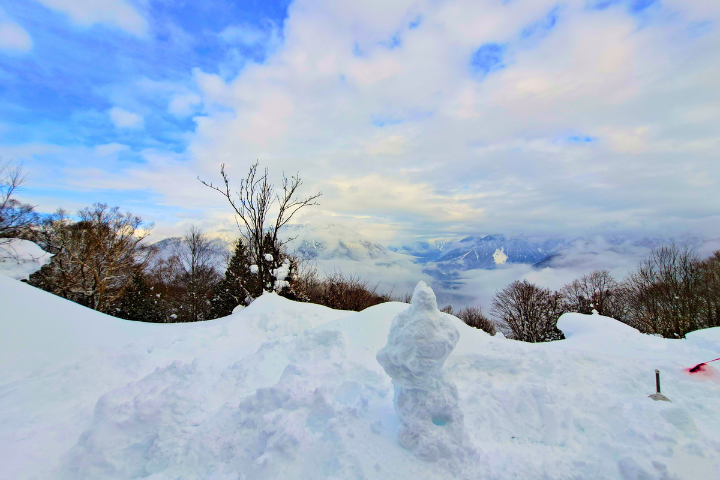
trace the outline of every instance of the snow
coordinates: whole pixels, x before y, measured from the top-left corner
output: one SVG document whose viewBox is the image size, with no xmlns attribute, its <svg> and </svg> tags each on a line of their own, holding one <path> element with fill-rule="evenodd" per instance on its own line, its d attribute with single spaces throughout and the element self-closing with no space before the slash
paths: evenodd
<svg viewBox="0 0 720 480">
<path fill-rule="evenodd" d="M 448 356 L 457 345 L 460 335 L 458 330 L 438 309 L 434 293 L 424 282 L 420 282 L 414 292 L 410 308 L 401 312 L 393 319 L 387 343 L 377 354 L 376 358 L 385 371 L 392 379 L 394 390 L 394 406 L 399 420 L 398 437 L 399 443 L 407 448 L 420 458 L 429 461 L 441 461 L 445 468 L 456 473 L 456 465 L 469 457 L 477 457 L 477 451 L 471 446 L 465 431 L 463 414 L 458 405 L 459 401 L 457 387 L 445 374 L 442 368 Z"/>
<path fill-rule="evenodd" d="M 254 264 L 250 266 L 250 270 L 252 274 L 257 274 L 259 271 L 259 267 L 256 265 Z"/>
<path fill-rule="evenodd" d="M 712 363 L 701 376 L 687 374 L 686 368 L 719 356 L 720 328 L 694 332 L 684 340 L 669 340 L 645 335 L 600 315 L 566 314 L 558 323 L 568 339 L 545 344 L 524 344 L 469 328 L 456 318 L 436 311 L 424 286 L 418 304 L 386 303 L 358 313 L 335 311 L 317 305 L 294 303 L 269 292 L 227 318 L 192 324 L 145 324 L 108 317 L 0 275 L 0 462 L 3 478 L 116 479 L 338 479 L 475 478 L 560 479 L 607 478 L 632 479 L 719 479 L 720 463 L 720 376 Z M 408 359 L 418 375 L 407 377 L 417 390 L 443 392 L 439 397 L 463 416 L 465 459 L 456 448 L 437 461 L 424 460 L 397 441 L 403 427 L 393 400 L 398 384 L 390 378 L 375 357 L 388 344 L 404 365 Z M 447 431 L 454 422 L 437 422 L 417 432 L 456 447 Z M 661 371 L 663 392 L 672 402 L 652 402 L 655 368 Z M 433 330 L 427 341 L 412 349 L 406 338 Z M 407 332 L 388 333 L 405 318 Z M 447 382 L 438 390 L 428 384 L 440 378 Z"/>
<path fill-rule="evenodd" d="M 274 286 L 274 291 L 280 291 L 285 287 L 289 286 L 289 282 L 287 280 L 290 274 L 290 270 L 291 266 L 289 260 L 286 258 L 281 266 L 273 270 L 273 275 L 276 279 Z"/>
<path fill-rule="evenodd" d="M 5 275 L 15 279 L 27 279 L 29 275 L 40 269 L 41 267 L 50 262 L 52 255 L 44 251 L 37 245 L 31 241 L 25 240 L 13 239 L 7 244 L 2 246 L 0 250 L 0 275 Z"/>
<path fill-rule="evenodd" d="M 508 258 L 504 251 L 504 247 L 495 250 L 493 254 L 493 260 L 496 265 L 505 264 Z"/>
</svg>

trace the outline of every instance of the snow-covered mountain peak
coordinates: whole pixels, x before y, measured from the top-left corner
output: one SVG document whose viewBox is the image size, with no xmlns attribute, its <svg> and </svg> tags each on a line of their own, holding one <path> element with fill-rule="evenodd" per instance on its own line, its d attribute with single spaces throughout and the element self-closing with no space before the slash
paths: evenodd
<svg viewBox="0 0 720 480">
<path fill-rule="evenodd" d="M 318 260 L 342 259 L 355 260 L 376 260 L 383 259 L 392 260 L 401 256 L 345 226 L 336 224 L 318 225 L 297 224 L 284 227 L 281 231 L 283 237 L 291 239 L 287 245 L 288 250 L 295 253 L 302 258 Z"/>
</svg>

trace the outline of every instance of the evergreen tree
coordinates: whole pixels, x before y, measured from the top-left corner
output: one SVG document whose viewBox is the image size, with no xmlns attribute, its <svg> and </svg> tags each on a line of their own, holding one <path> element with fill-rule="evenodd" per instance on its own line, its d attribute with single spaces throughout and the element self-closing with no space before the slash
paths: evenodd
<svg viewBox="0 0 720 480">
<path fill-rule="evenodd" d="M 158 323 L 164 322 L 164 318 L 163 309 L 158 296 L 148 284 L 145 279 L 143 273 L 137 272 L 132 277 L 130 283 L 128 284 L 119 298 L 108 312 L 114 316 L 130 320 Z"/>
<path fill-rule="evenodd" d="M 234 251 L 226 269 L 224 278 L 216 285 L 211 303 L 211 313 L 210 318 L 217 318 L 230 315 L 235 307 L 242 305 L 246 306 L 265 291 L 273 291 L 286 298 L 297 301 L 308 301 L 307 297 L 297 292 L 297 260 L 283 253 L 274 242 L 271 234 L 266 233 L 263 242 L 263 250 L 266 252 L 257 264 L 252 263 L 252 256 L 245 242 L 240 240 L 236 243 Z M 268 272 L 265 276 L 267 283 L 263 286 L 260 271 Z"/>
<path fill-rule="evenodd" d="M 251 273 L 249 252 L 245 243 L 240 240 L 236 244 L 233 254 L 226 269 L 224 278 L 216 285 L 213 298 L 211 302 L 211 313 L 210 318 L 216 318 L 230 315 L 235 307 L 239 305 L 248 305 L 252 296 L 251 291 L 255 293 L 258 289 L 262 292 L 257 276 Z"/>
<path fill-rule="evenodd" d="M 267 232 L 263 239 L 263 249 L 265 253 L 264 257 L 260 259 L 260 271 L 269 272 L 262 278 L 266 278 L 267 282 L 259 292 L 255 292 L 254 298 L 260 295 L 264 291 L 274 292 L 283 297 L 296 301 L 309 301 L 308 297 L 300 292 L 297 276 L 298 266 L 298 262 L 296 258 L 287 254 L 281 244 L 276 241 L 271 233 Z"/>
</svg>

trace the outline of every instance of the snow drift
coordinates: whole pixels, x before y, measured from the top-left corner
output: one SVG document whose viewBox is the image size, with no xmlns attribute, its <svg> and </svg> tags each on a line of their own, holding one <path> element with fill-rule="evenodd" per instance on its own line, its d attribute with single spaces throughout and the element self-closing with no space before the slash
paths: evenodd
<svg viewBox="0 0 720 480">
<path fill-rule="evenodd" d="M 50 262 L 52 255 L 44 251 L 35 243 L 27 240 L 13 239 L 0 247 L 0 275 L 5 275 L 15 279 L 27 279 L 29 275 L 40 269 L 41 267 Z"/>
<path fill-rule="evenodd" d="M 706 376 L 689 375 L 685 368 L 719 355 L 720 329 L 695 332 L 682 341 L 647 336 L 605 317 L 568 314 L 559 319 L 567 340 L 544 344 L 526 344 L 488 335 L 430 307 L 424 300 L 410 315 L 407 304 L 387 303 L 356 313 L 335 311 L 316 305 L 294 303 L 274 295 L 265 295 L 228 318 L 193 324 L 152 325 L 111 318 L 0 275 L 0 460 L 3 478 L 118 479 L 259 479 L 316 478 L 395 479 L 420 478 L 573 479 L 596 478 L 645 479 L 720 479 L 720 386 L 711 363 Z M 440 376 L 458 392 L 448 403 L 461 414 L 468 444 L 478 448 L 463 460 L 453 452 L 439 461 L 424 461 L 397 441 L 406 417 L 397 413 L 392 399 L 396 387 L 374 356 L 386 345 L 407 345 L 400 334 L 388 336 L 395 317 L 438 323 L 439 351 L 420 355 L 433 361 L 418 363 L 423 381 Z M 654 368 L 662 370 L 663 392 L 673 403 L 654 402 L 646 397 L 654 391 Z"/>
</svg>

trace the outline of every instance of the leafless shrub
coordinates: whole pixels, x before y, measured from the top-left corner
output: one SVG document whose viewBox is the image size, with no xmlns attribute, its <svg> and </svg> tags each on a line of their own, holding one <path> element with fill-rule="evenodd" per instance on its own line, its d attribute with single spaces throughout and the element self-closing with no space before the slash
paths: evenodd
<svg viewBox="0 0 720 480">
<path fill-rule="evenodd" d="M 323 280 L 318 271 L 316 265 L 312 260 L 302 259 L 298 261 L 297 285 L 297 289 L 307 296 L 307 301 L 311 302 L 315 299 L 320 298 L 323 287 Z"/>
<path fill-rule="evenodd" d="M 449 304 L 439 310 L 442 312 L 448 314 L 453 315 L 453 310 L 454 312 L 452 305 Z"/>
<path fill-rule="evenodd" d="M 178 261 L 174 263 L 177 267 L 175 282 L 185 290 L 181 315 L 182 321 L 198 321 L 208 319 L 211 308 L 210 301 L 213 295 L 213 287 L 222 279 L 217 269 L 217 260 L 221 253 L 213 242 L 197 227 L 193 226 L 185 233 L 182 241 L 173 252 Z"/>
<path fill-rule="evenodd" d="M 620 320 L 624 319 L 625 313 L 623 292 L 619 284 L 607 270 L 598 270 L 566 284 L 560 291 L 567 303 L 569 310 L 578 313 L 591 314 L 594 309 L 599 314 Z"/>
<path fill-rule="evenodd" d="M 702 265 L 699 259 L 690 248 L 673 244 L 655 249 L 646 260 L 642 262 L 635 273 L 631 274 L 625 282 L 627 294 L 628 323 L 643 332 L 657 334 L 671 338 L 683 338 L 689 332 L 706 326 L 703 321 L 703 313 L 706 309 L 707 302 L 704 295 L 706 289 Z"/>
<path fill-rule="evenodd" d="M 302 291 L 307 297 L 310 302 L 341 310 L 360 311 L 378 304 L 393 301 L 390 295 L 377 293 L 378 284 L 373 284 L 371 279 L 357 275 L 347 275 L 337 272 L 324 279 L 320 279 L 316 272 L 305 275 L 302 281 Z"/>
<path fill-rule="evenodd" d="M 713 255 L 708 258 L 701 263 L 701 269 L 703 281 L 703 288 L 704 306 L 701 320 L 706 328 L 716 327 L 720 327 L 720 251 L 716 251 Z"/>
<path fill-rule="evenodd" d="M 497 330 L 494 323 L 487 317 L 484 314 L 481 307 L 467 307 L 456 314 L 456 316 L 469 326 L 475 328 L 482 330 L 491 335 L 495 335 Z"/>
<path fill-rule="evenodd" d="M 557 319 L 565 312 L 567 308 L 561 295 L 525 281 L 514 282 L 496 294 L 493 300 L 492 311 L 493 315 L 510 329 L 514 339 L 533 343 L 550 341 L 564 338 L 563 334 L 557 327 Z"/>
</svg>

